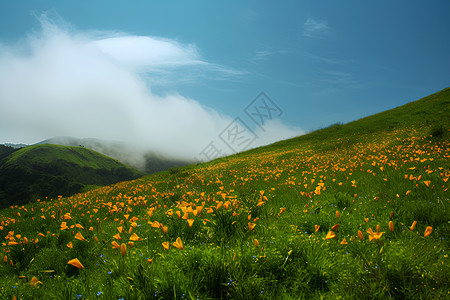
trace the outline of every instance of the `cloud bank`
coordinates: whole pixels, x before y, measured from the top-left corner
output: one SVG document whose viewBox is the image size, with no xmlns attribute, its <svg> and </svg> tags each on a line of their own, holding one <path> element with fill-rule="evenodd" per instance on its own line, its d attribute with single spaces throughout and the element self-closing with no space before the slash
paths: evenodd
<svg viewBox="0 0 450 300">
<path fill-rule="evenodd" d="M 68 29 L 45 18 L 40 18 L 42 29 L 13 45 L 0 45 L 0 138 L 2 142 L 33 143 L 55 136 L 73 136 L 83 138 L 95 138 L 122 141 L 141 150 L 153 150 L 175 158 L 192 160 L 234 120 L 230 117 L 220 114 L 194 100 L 174 92 L 162 96 L 152 93 L 151 88 L 159 79 L 172 83 L 177 80 L 190 80 L 176 74 L 185 73 L 194 78 L 200 74 L 222 78 L 242 75 L 242 72 L 203 60 L 194 44 L 184 44 L 165 38 L 110 33 L 92 34 Z M 251 146 L 257 146 L 304 133 L 297 128 L 290 128 L 277 121 L 266 123 L 265 130 Z"/>
</svg>

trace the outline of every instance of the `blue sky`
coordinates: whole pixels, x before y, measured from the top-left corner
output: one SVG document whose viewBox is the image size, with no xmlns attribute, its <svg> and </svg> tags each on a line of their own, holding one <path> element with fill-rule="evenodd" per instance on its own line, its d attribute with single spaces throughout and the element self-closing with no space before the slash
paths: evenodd
<svg viewBox="0 0 450 300">
<path fill-rule="evenodd" d="M 128 76 L 139 77 L 139 84 L 144 86 L 162 103 L 170 94 L 201 108 L 201 113 L 208 112 L 212 120 L 216 114 L 222 121 L 198 124 L 199 128 L 211 126 L 220 131 L 230 120 L 239 117 L 257 133 L 259 128 L 245 114 L 244 109 L 261 91 L 265 92 L 282 111 L 274 130 L 261 130 L 257 136 L 268 135 L 264 143 L 287 137 L 293 134 L 320 128 L 336 122 L 348 122 L 413 101 L 450 86 L 450 54 L 450 1 L 440 1 L 211 1 L 1 1 L 0 6 L 0 59 L 18 61 L 24 64 L 37 57 L 39 40 L 49 48 L 52 32 L 66 39 L 93 43 L 128 69 Z M 0 141 L 28 142 L 41 136 L 29 134 L 21 137 L 18 131 L 0 132 Z M 20 95 L 13 91 L 3 96 L 3 108 L 9 108 L 10 97 Z M 209 138 L 194 142 L 202 145 L 217 136 L 215 132 L 201 133 Z M 175 122 L 178 111 L 168 109 L 166 118 L 173 117 Z M 69 65 L 66 76 L 83 70 L 71 70 Z M 177 124 L 178 130 L 189 127 L 185 124 Z M 32 87 L 34 95 L 42 90 Z M 86 135 L 86 130 L 73 133 Z M 19 85 L 26 89 L 26 82 Z M 190 152 L 197 153 L 198 147 Z"/>
</svg>

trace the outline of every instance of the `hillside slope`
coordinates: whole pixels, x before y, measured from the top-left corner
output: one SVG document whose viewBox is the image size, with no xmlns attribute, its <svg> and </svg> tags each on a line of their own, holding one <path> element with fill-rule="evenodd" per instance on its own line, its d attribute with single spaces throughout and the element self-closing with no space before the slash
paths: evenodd
<svg viewBox="0 0 450 300">
<path fill-rule="evenodd" d="M 11 153 L 0 161 L 0 208 L 13 204 L 23 204 L 33 199 L 43 197 L 68 196 L 80 191 L 87 185 L 106 185 L 121 181 L 134 179 L 141 176 L 139 172 L 126 166 L 119 162 L 94 151 L 81 147 L 68 147 L 57 145 L 44 144 L 26 147 Z"/>
<path fill-rule="evenodd" d="M 344 124 L 334 124 L 326 128 L 321 129 L 299 137 L 279 142 L 260 148 L 262 152 L 269 149 L 276 149 L 277 147 L 294 146 L 307 141 L 312 143 L 323 144 L 331 148 L 349 145 L 363 140 L 375 133 L 386 132 L 392 132 L 401 128 L 413 128 L 423 134 L 428 133 L 436 135 L 441 138 L 445 135 L 447 138 L 450 127 L 450 87 L 443 90 L 420 99 L 408 103 L 399 107 L 372 115 L 355 121 Z M 260 150 L 248 150 L 251 152 Z"/>
<path fill-rule="evenodd" d="M 450 92 L 446 90 L 398 108 L 343 125 L 335 125 L 303 136 L 205 163 L 178 168 L 55 200 L 48 199 L 2 210 L 0 217 L 3 260 L 0 264 L 0 297 L 7 299 L 59 298 L 160 299 L 448 299 L 450 283 L 450 265 L 448 259 L 450 228 L 450 204 L 449 191 L 450 167 L 449 108 Z"/>
</svg>

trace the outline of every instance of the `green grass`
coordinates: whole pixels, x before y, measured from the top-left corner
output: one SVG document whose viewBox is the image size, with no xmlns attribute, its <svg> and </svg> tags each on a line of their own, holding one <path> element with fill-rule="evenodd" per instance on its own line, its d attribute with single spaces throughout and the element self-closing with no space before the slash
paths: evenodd
<svg viewBox="0 0 450 300">
<path fill-rule="evenodd" d="M 449 214 L 450 141 L 448 137 L 449 89 L 396 109 L 347 124 L 334 126 L 297 138 L 281 142 L 203 164 L 188 166 L 90 191 L 67 198 L 60 198 L 4 209 L 0 217 L 1 231 L 4 237 L 0 265 L 0 297 L 6 299 L 18 298 L 29 299 L 225 299 L 445 299 L 449 298 L 450 276 L 448 256 L 450 229 Z M 383 235 L 369 242 L 369 228 L 375 231 L 378 224 Z M 79 269 L 66 263 L 77 257 L 85 268 Z M 126 254 L 122 256 L 120 249 L 113 249 L 113 242 L 126 245 Z M 33 287 L 29 284 L 33 276 L 43 283 Z M 173 245 L 178 237 L 183 243 L 182 251 Z M 128 244 L 133 233 L 139 237 L 132 247 Z M 86 240 L 74 238 L 79 231 Z M 424 234 L 429 225 L 432 229 L 430 236 Z M 163 248 L 163 242 L 170 242 L 168 251 Z M 335 238 L 325 239 L 331 230 Z M 388 227 L 391 220 L 394 226 L 393 231 Z M 60 228 L 64 221 L 69 229 Z M 193 219 L 192 227 L 186 219 Z M 18 244 L 11 243 L 11 235 Z M 358 230 L 364 235 L 359 239 Z"/>
</svg>

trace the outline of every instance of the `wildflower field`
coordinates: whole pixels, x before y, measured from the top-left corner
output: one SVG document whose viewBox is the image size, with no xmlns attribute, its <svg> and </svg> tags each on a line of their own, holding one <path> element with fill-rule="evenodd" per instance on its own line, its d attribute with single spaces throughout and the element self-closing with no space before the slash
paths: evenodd
<svg viewBox="0 0 450 300">
<path fill-rule="evenodd" d="M 449 241 L 450 231 L 449 216 L 450 142 L 448 128 L 449 89 L 422 101 L 345 125 L 337 125 L 297 138 L 202 164 L 193 165 L 101 188 L 67 198 L 45 199 L 23 206 L 14 206 L 0 211 L 0 299 L 211 299 L 222 298 L 245 299 L 292 299 L 324 298 L 337 299 L 448 299 L 450 295 Z"/>
</svg>

